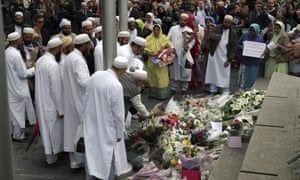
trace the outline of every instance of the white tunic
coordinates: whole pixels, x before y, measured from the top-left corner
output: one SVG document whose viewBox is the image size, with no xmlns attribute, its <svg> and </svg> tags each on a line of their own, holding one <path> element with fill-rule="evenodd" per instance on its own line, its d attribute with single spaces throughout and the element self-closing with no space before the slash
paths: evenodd
<svg viewBox="0 0 300 180">
<path fill-rule="evenodd" d="M 103 57 L 103 45 L 102 41 L 98 43 L 97 44 L 94 51 L 95 71 L 97 71 L 104 70 Z"/>
<path fill-rule="evenodd" d="M 8 90 L 9 112 L 9 116 L 12 123 L 21 127 L 21 128 L 25 128 L 25 108 L 30 122 L 33 124 L 36 118 L 31 99 L 28 85 L 27 78 L 34 76 L 35 71 L 35 67 L 27 69 L 21 55 L 19 50 L 11 46 L 9 46 L 5 51 L 6 69 Z"/>
<path fill-rule="evenodd" d="M 89 174 L 101 179 L 108 179 L 112 158 L 115 151 L 117 138 L 123 138 L 124 122 L 124 104 L 123 89 L 116 74 L 110 69 L 106 71 L 98 71 L 92 76 L 86 92 L 85 109 L 83 115 L 83 119 L 86 155 L 89 172 Z"/>
<path fill-rule="evenodd" d="M 183 77 L 185 73 L 184 64 L 185 64 L 185 60 L 183 57 L 180 61 L 179 57 L 182 57 L 184 42 L 183 32 L 193 32 L 193 30 L 187 26 L 181 27 L 180 25 L 176 25 L 171 27 L 169 32 L 167 36 L 171 43 L 173 48 L 175 48 L 177 56 L 176 57 L 174 60 L 174 62 L 170 67 L 170 79 L 177 80 L 186 80 L 186 77 Z M 188 45 L 189 48 L 192 48 L 195 42 L 194 38 Z"/>
<path fill-rule="evenodd" d="M 205 79 L 205 83 L 210 84 L 214 84 L 218 87 L 229 87 L 230 81 L 230 64 L 228 67 L 224 67 L 224 63 L 228 60 L 227 55 L 227 46 L 229 38 L 229 29 L 224 29 L 219 43 L 213 56 L 209 54 L 207 67 Z"/>
<path fill-rule="evenodd" d="M 62 87 L 62 82 L 60 77 L 59 66 L 54 57 L 51 53 L 47 52 L 43 56 L 39 58 L 36 64 L 35 87 L 35 95 L 37 115 L 38 117 L 41 136 L 44 148 L 45 154 L 55 154 L 59 152 L 63 151 L 63 119 L 58 118 L 58 115 L 63 115 L 63 110 Z"/>
<path fill-rule="evenodd" d="M 141 60 L 136 58 L 137 57 L 133 52 L 131 48 L 130 44 L 128 44 L 120 46 L 117 50 L 117 55 L 120 56 L 126 57 L 128 60 L 128 69 L 133 66 L 134 67 L 138 67 L 140 69 L 144 69 L 144 64 Z"/>
<path fill-rule="evenodd" d="M 64 64 L 64 71 L 63 88 L 64 110 L 64 150 L 67 152 L 75 152 L 74 139 L 75 134 L 80 123 L 82 119 L 82 115 L 84 107 L 83 104 L 83 97 L 85 93 L 86 87 L 90 79 L 88 67 L 84 58 L 82 54 L 79 50 L 75 49 L 71 53 L 66 56 Z"/>
</svg>

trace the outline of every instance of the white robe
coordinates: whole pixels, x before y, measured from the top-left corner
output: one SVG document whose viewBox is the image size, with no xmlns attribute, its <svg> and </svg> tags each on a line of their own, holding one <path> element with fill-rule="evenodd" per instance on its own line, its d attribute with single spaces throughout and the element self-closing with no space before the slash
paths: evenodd
<svg viewBox="0 0 300 180">
<path fill-rule="evenodd" d="M 84 107 L 83 104 L 83 97 L 90 77 L 88 67 L 84 58 L 81 52 L 75 48 L 71 53 L 66 56 L 64 64 L 64 71 L 63 88 L 64 110 L 64 151 L 69 152 L 75 152 L 74 139 L 75 134 L 79 125 L 82 120 L 82 115 Z"/>
<path fill-rule="evenodd" d="M 186 77 L 186 73 L 187 75 L 185 68 L 184 69 L 185 60 L 183 57 L 181 63 L 178 57 L 183 54 L 183 43 L 184 39 L 182 33 L 185 32 L 193 32 L 193 30 L 187 26 L 182 27 L 179 25 L 174 25 L 176 26 L 172 26 L 167 36 L 171 43 L 173 48 L 175 48 L 177 56 L 176 57 L 174 60 L 174 63 L 170 66 L 169 71 L 170 69 L 170 79 L 175 80 L 188 81 L 190 81 L 185 79 L 190 79 L 190 73 L 192 72 L 189 72 L 189 78 Z M 195 42 L 195 39 L 193 39 L 188 45 L 189 49 L 192 48 Z"/>
<path fill-rule="evenodd" d="M 59 66 L 54 57 L 51 53 L 47 52 L 40 58 L 39 58 L 36 64 L 35 87 L 35 93 L 36 107 L 40 130 L 45 154 L 56 154 L 59 152 L 63 151 L 63 119 L 59 118 L 58 115 L 63 115 L 63 110 L 62 87 L 62 83 L 59 70 Z"/>
<path fill-rule="evenodd" d="M 108 179 L 113 155 L 117 144 L 117 138 L 123 138 L 124 122 L 124 104 L 123 89 L 116 74 L 110 69 L 106 71 L 98 71 L 92 76 L 86 92 L 85 107 L 83 115 L 83 119 L 85 143 L 85 149 L 89 173 L 89 174 L 102 179 Z M 115 160 L 116 163 L 123 163 L 127 165 L 127 158 L 125 163 Z M 120 165 L 116 164 L 117 168 Z"/>
<path fill-rule="evenodd" d="M 98 43 L 97 44 L 94 51 L 95 71 L 99 71 L 104 70 L 103 57 L 103 45 L 102 41 Z"/>
<path fill-rule="evenodd" d="M 27 69 L 21 55 L 19 50 L 11 46 L 10 46 L 5 50 L 6 70 L 7 81 L 8 91 L 9 113 L 10 119 L 13 125 L 17 125 L 21 127 L 21 128 L 25 128 L 25 110 L 27 113 L 27 115 L 31 124 L 34 124 L 36 119 L 34 110 L 31 98 L 28 85 L 27 78 L 34 76 L 35 72 L 35 67 Z"/>
<path fill-rule="evenodd" d="M 131 48 L 130 44 L 128 44 L 120 46 L 117 50 L 117 55 L 120 56 L 126 57 L 128 60 L 128 69 L 133 66 L 134 67 L 138 67 L 140 69 L 144 69 L 144 63 L 140 60 L 135 58 L 137 57 L 133 52 Z"/>
<path fill-rule="evenodd" d="M 228 67 L 224 67 L 224 63 L 228 60 L 227 55 L 227 46 L 229 38 L 229 30 L 224 29 L 219 43 L 213 56 L 209 54 L 205 79 L 205 83 L 210 84 L 214 84 L 218 87 L 227 88 L 229 88 L 230 82 L 230 64 Z"/>
</svg>

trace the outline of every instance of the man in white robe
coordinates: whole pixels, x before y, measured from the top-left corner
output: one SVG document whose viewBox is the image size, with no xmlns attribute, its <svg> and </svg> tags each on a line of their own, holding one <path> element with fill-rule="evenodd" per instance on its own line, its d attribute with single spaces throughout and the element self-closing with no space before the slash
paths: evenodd
<svg viewBox="0 0 300 180">
<path fill-rule="evenodd" d="M 88 68 L 87 63 L 82 53 L 88 50 L 91 46 L 90 39 L 87 34 L 80 34 L 75 37 L 74 42 L 75 46 L 74 50 L 66 56 L 64 64 L 63 94 L 64 104 L 64 151 L 69 152 L 70 154 L 70 165 L 72 169 L 79 168 L 83 166 L 83 159 L 75 155 L 74 137 L 78 127 L 82 120 L 82 115 L 84 108 L 83 101 L 83 97 L 85 93 L 87 85 L 89 81 L 90 77 Z"/>
<path fill-rule="evenodd" d="M 237 35 L 234 29 L 231 28 L 232 23 L 232 19 L 233 19 L 231 15 L 225 15 L 223 23 L 215 27 L 209 35 L 208 39 L 209 49 L 209 53 L 205 78 L 205 83 L 210 85 L 210 91 L 211 95 L 216 94 L 218 90 L 217 87 L 223 88 L 223 94 L 229 94 L 230 80 L 230 62 L 235 58 L 237 46 Z"/>
<path fill-rule="evenodd" d="M 89 175 L 101 179 L 114 179 L 114 160 L 116 164 L 117 169 L 120 163 L 127 164 L 127 160 L 126 162 L 115 161 L 117 143 L 123 140 L 124 124 L 124 108 L 123 89 L 121 84 L 118 79 L 118 77 L 124 74 L 128 66 L 128 59 L 124 57 L 116 57 L 111 68 L 105 71 L 97 71 L 91 78 L 87 88 L 83 117 L 85 145 L 85 150 Z"/>
<path fill-rule="evenodd" d="M 58 160 L 57 152 L 58 153 L 63 151 L 63 110 L 62 87 L 62 83 L 59 70 L 59 65 L 56 60 L 56 57 L 60 57 L 61 50 L 62 46 L 62 41 L 57 37 L 50 40 L 47 45 L 48 50 L 43 56 L 39 58 L 36 64 L 35 87 L 36 91 L 35 92 L 36 107 L 40 130 L 44 150 L 46 157 L 46 161 L 48 165 L 55 164 Z"/>
<path fill-rule="evenodd" d="M 118 56 L 122 56 L 127 58 L 128 60 L 128 67 L 138 67 L 140 68 L 144 66 L 142 61 L 137 61 L 138 58 L 137 57 L 143 52 L 144 48 L 146 45 L 146 41 L 144 38 L 140 37 L 136 37 L 133 41 L 126 45 L 121 46 L 118 50 L 117 53 Z M 142 62 L 142 66 L 141 64 Z"/>
<path fill-rule="evenodd" d="M 190 64 L 185 57 L 185 55 L 193 46 L 195 42 L 195 40 L 193 39 L 185 38 L 184 35 L 185 34 L 193 33 L 193 30 L 187 26 L 186 25 L 188 19 L 188 15 L 184 13 L 183 12 L 180 16 L 180 21 L 179 25 L 172 26 L 167 36 L 176 52 L 176 57 L 174 60 L 173 64 L 169 67 L 170 72 L 171 88 L 172 92 L 175 93 L 179 90 L 183 93 L 187 91 L 188 87 L 188 82 L 190 81 L 191 77 L 191 67 L 187 68 L 187 64 Z M 181 89 L 179 89 L 180 84 L 181 85 Z"/>
<path fill-rule="evenodd" d="M 16 141 L 24 143 L 25 142 L 25 135 L 24 131 L 25 125 L 25 111 L 28 114 L 32 114 L 35 118 L 35 113 L 33 107 L 31 99 L 28 85 L 27 78 L 34 76 L 35 72 L 35 67 L 27 69 L 19 50 L 21 41 L 21 36 L 18 32 L 14 32 L 9 34 L 7 39 L 9 43 L 9 47 L 5 51 L 6 68 L 7 70 L 6 74 L 7 76 L 8 91 L 9 113 L 10 121 L 12 126 L 13 141 Z M 34 62 L 32 62 L 34 67 L 35 66 Z M 28 112 L 29 109 L 32 112 Z"/>
<path fill-rule="evenodd" d="M 62 42 L 63 42 L 62 47 L 62 51 L 61 56 L 59 62 L 59 66 L 61 78 L 63 81 L 64 73 L 64 63 L 66 56 L 74 50 L 73 38 L 72 40 L 72 38 L 68 36 L 69 37 L 65 37 L 61 38 Z"/>
</svg>

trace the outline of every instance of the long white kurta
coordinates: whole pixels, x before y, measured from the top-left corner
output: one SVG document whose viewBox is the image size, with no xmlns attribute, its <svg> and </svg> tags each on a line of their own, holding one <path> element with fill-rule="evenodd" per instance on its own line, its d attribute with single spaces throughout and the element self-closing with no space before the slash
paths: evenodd
<svg viewBox="0 0 300 180">
<path fill-rule="evenodd" d="M 184 62 L 180 63 L 178 59 L 178 55 L 183 52 L 183 48 L 184 43 L 183 32 L 193 32 L 193 30 L 187 26 L 181 27 L 180 25 L 176 25 L 171 27 L 169 32 L 167 36 L 171 43 L 173 48 L 175 48 L 177 55 L 175 59 L 174 58 L 174 62 L 170 67 L 170 79 L 175 80 L 181 80 L 186 81 L 186 78 L 182 76 L 185 74 L 184 67 Z M 191 48 L 192 48 L 195 42 L 194 38 L 188 45 L 190 49 Z"/>
<path fill-rule="evenodd" d="M 82 120 L 82 115 L 84 108 L 83 103 L 83 99 L 88 82 L 90 77 L 88 67 L 84 58 L 82 54 L 79 50 L 75 49 L 70 53 L 66 56 L 64 66 L 63 92 L 64 106 L 64 150 L 67 152 L 75 152 L 74 139 L 75 134 L 79 125 Z"/>
<path fill-rule="evenodd" d="M 46 51 L 46 54 L 39 58 L 36 64 L 35 87 L 35 95 L 37 115 L 38 117 L 41 135 L 44 148 L 45 154 L 55 154 L 59 152 L 63 151 L 63 119 L 59 118 L 58 115 L 63 115 L 63 110 L 62 87 L 62 83 L 59 70 L 59 66 L 55 59 L 53 55 Z"/>
<path fill-rule="evenodd" d="M 119 46 L 121 47 L 117 49 L 117 55 L 120 56 L 126 57 L 128 60 L 128 67 L 134 66 L 135 65 L 134 60 L 135 56 L 136 57 L 131 48 L 130 44 L 126 44 L 128 45 Z"/>
<path fill-rule="evenodd" d="M 123 138 L 124 122 L 124 104 L 123 89 L 115 73 L 110 69 L 106 71 L 98 71 L 92 76 L 86 92 L 85 106 L 83 122 L 84 127 L 85 147 L 87 161 L 89 172 L 89 174 L 101 179 L 108 179 L 113 155 L 117 144 L 117 138 Z M 123 163 L 116 160 L 114 161 L 117 163 Z"/>
<path fill-rule="evenodd" d="M 229 30 L 224 29 L 219 43 L 213 56 L 209 54 L 207 67 L 205 79 L 205 83 L 210 84 L 214 84 L 218 87 L 229 87 L 230 81 L 230 64 L 228 67 L 224 67 L 224 63 L 228 60 L 227 55 L 227 46 L 229 38 Z"/>
<path fill-rule="evenodd" d="M 19 50 L 11 46 L 9 46 L 5 51 L 5 55 L 7 74 L 8 95 L 9 107 L 9 116 L 11 121 L 13 125 L 17 125 L 21 127 L 21 128 L 25 128 L 25 109 L 29 120 L 33 125 L 36 119 L 35 114 L 30 95 L 28 85 L 27 78 L 34 76 L 35 72 L 35 67 L 27 69 L 21 55 Z"/>
<path fill-rule="evenodd" d="M 95 71 L 99 71 L 104 70 L 103 57 L 103 44 L 101 40 L 98 44 L 97 42 L 97 44 L 94 51 Z"/>
</svg>

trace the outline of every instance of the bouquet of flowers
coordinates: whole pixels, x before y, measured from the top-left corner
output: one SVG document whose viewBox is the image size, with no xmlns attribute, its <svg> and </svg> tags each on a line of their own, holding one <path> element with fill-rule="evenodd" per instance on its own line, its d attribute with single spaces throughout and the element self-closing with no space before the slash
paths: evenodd
<svg viewBox="0 0 300 180">
<path fill-rule="evenodd" d="M 184 146 L 182 147 L 178 146 L 177 148 L 178 154 L 178 156 L 184 168 L 189 169 L 194 169 L 199 168 L 202 163 L 204 162 L 206 155 L 205 150 L 197 146 Z"/>
<path fill-rule="evenodd" d="M 153 63 L 159 65 L 157 66 L 162 67 L 170 64 L 173 63 L 173 60 L 175 56 L 173 52 L 173 49 L 171 48 L 166 48 L 156 55 L 157 56 L 152 57 L 152 61 Z"/>
<path fill-rule="evenodd" d="M 241 126 L 243 126 L 243 122 L 242 121 L 238 119 L 235 119 L 231 122 L 229 131 L 230 135 L 235 136 L 240 135 L 241 131 L 243 127 Z"/>
<path fill-rule="evenodd" d="M 227 101 L 223 107 L 221 109 L 224 113 L 224 118 L 226 119 L 230 119 L 234 117 L 239 114 L 246 114 L 250 113 L 254 111 L 259 111 L 263 102 L 265 94 L 265 91 L 260 90 L 262 91 L 256 90 L 254 88 L 254 90 L 236 93 L 231 99 Z"/>
<path fill-rule="evenodd" d="M 138 135 L 143 139 L 148 142 L 153 143 L 157 142 L 158 138 L 161 134 L 163 131 L 163 127 L 159 124 L 157 116 L 152 118 L 153 119 L 147 120 L 142 124 L 142 128 L 139 130 L 138 131 Z"/>
</svg>

